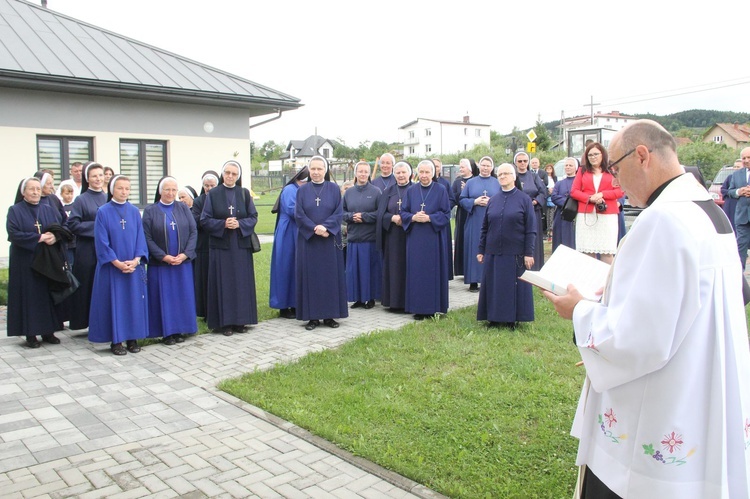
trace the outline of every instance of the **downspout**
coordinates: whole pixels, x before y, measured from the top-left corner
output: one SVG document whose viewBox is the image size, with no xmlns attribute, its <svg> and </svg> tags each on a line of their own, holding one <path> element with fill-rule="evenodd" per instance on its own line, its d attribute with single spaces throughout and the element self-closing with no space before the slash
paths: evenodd
<svg viewBox="0 0 750 499">
<path fill-rule="evenodd" d="M 275 110 L 278 114 L 275 116 L 257 123 L 249 125 L 249 130 L 264 124 L 274 121 L 278 119 L 282 116 L 283 111 L 280 109 Z M 250 184 L 248 188 L 251 192 L 252 196 L 252 173 L 249 176 L 250 180 Z M 252 166 L 251 164 L 250 173 L 252 170 Z M 251 160 L 252 162 L 252 155 Z"/>
</svg>

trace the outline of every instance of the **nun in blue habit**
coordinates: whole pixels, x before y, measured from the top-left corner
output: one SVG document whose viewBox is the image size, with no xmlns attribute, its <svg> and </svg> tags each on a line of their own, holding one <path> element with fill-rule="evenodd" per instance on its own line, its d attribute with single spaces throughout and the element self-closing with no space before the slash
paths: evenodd
<svg viewBox="0 0 750 499">
<path fill-rule="evenodd" d="M 534 320 L 534 309 L 532 285 L 518 279 L 524 271 L 532 268 L 534 264 L 534 253 L 538 228 L 536 214 L 530 197 L 518 188 L 515 169 L 508 162 L 497 167 L 501 191 L 493 196 L 488 203 L 481 231 L 478 252 L 475 256 L 476 260 L 483 265 L 484 271 L 481 283 L 477 313 L 477 319 L 489 321 L 488 326 L 493 327 L 501 326 L 515 328 L 517 322 Z"/>
<path fill-rule="evenodd" d="M 143 228 L 149 252 L 148 278 L 149 324 L 149 338 L 163 337 L 163 343 L 169 346 L 184 342 L 184 335 L 197 333 L 197 328 L 192 261 L 196 256 L 197 229 L 192 213 L 186 204 L 175 201 L 178 190 L 176 178 L 166 176 L 159 181 L 153 204 L 146 207 L 143 213 Z"/>
<path fill-rule="evenodd" d="M 382 273 L 382 262 L 381 255 L 376 249 L 376 233 L 378 200 L 383 192 L 369 181 L 370 167 L 366 161 L 360 161 L 355 167 L 355 184 L 343 195 L 343 219 L 347 224 L 347 244 L 346 277 L 348 301 L 354 302 L 352 308 L 362 307 L 368 309 L 373 308 L 376 300 L 381 298 Z"/>
<path fill-rule="evenodd" d="M 379 199 L 376 235 L 376 245 L 382 255 L 383 267 L 382 292 L 382 305 L 395 312 L 403 312 L 405 305 L 406 277 L 406 233 L 403 227 L 401 215 L 403 202 L 406 196 L 406 191 L 413 185 L 411 181 L 412 169 L 409 163 L 402 161 L 395 164 L 394 171 L 396 183 L 385 190 Z"/>
<path fill-rule="evenodd" d="M 569 194 L 578 168 L 578 164 L 575 158 L 566 158 L 564 166 L 565 177 L 561 179 L 555 184 L 551 197 L 553 203 L 556 207 L 553 221 L 552 244 L 552 252 L 561 244 L 569 247 L 575 250 L 575 226 L 573 221 L 567 221 L 562 219 L 562 209 Z"/>
<path fill-rule="evenodd" d="M 296 319 L 308 321 L 304 328 L 311 331 L 320 325 L 321 318 L 326 326 L 333 328 L 339 327 L 339 323 L 334 319 L 348 317 L 346 282 L 344 272 L 344 261 L 341 240 L 341 227 L 343 216 L 343 203 L 340 189 L 336 183 L 326 180 L 328 172 L 328 164 L 326 159 L 320 156 L 313 156 L 308 165 L 310 180 L 298 188 L 295 209 L 295 217 L 298 228 L 296 251 Z"/>
<path fill-rule="evenodd" d="M 451 255 L 445 243 L 445 239 L 450 230 L 450 214 L 451 208 L 447 189 L 433 180 L 435 173 L 435 164 L 430 160 L 423 160 L 418 164 L 417 171 L 419 182 L 408 189 L 402 206 L 401 220 L 406 234 L 406 288 L 405 311 L 414 314 L 415 320 L 421 320 L 439 313 L 446 313 L 449 305 L 449 293 L 448 286 Z"/>
<path fill-rule="evenodd" d="M 254 266 L 251 237 L 257 222 L 258 214 L 249 191 L 241 185 L 242 168 L 237 161 L 228 161 L 223 165 L 220 184 L 208 192 L 201 217 L 201 225 L 210 238 L 207 309 L 207 326 L 216 332 L 229 336 L 236 332 L 244 332 L 247 325 L 258 324 Z"/>
<path fill-rule="evenodd" d="M 75 198 L 71 209 L 71 213 L 67 221 L 67 227 L 76 237 L 75 260 L 73 267 L 73 273 L 81 285 L 70 298 L 70 318 L 69 327 L 73 330 L 85 329 L 89 326 L 90 307 L 94 278 L 97 266 L 97 252 L 94 239 L 95 223 L 98 209 L 107 203 L 107 193 L 103 192 L 104 177 L 102 164 L 89 162 L 84 165 L 82 180 L 81 194 Z"/>
<path fill-rule="evenodd" d="M 93 286 L 88 337 L 89 341 L 97 343 L 109 342 L 112 354 L 124 356 L 127 352 L 136 353 L 140 351 L 137 340 L 148 336 L 148 307 L 145 264 L 148 256 L 148 251 L 139 210 L 127 201 L 130 191 L 130 179 L 118 174 L 111 179 L 108 191 L 110 200 L 97 211 L 94 233 L 97 263 Z"/>
<path fill-rule="evenodd" d="M 460 202 L 460 195 L 467 181 L 473 177 L 479 175 L 479 171 L 478 167 L 473 159 L 464 158 L 459 161 L 459 173 L 453 183 L 451 189 L 453 199 L 459 200 L 457 204 L 455 215 L 453 250 L 453 267 L 455 275 L 464 275 L 464 234 L 466 218 L 468 214 L 461 206 Z"/>
<path fill-rule="evenodd" d="M 494 161 L 488 156 L 483 156 L 478 163 L 479 175 L 469 179 L 461 192 L 459 200 L 460 206 L 467 214 L 464 225 L 463 250 L 464 259 L 463 266 L 465 284 L 469 284 L 469 291 L 476 292 L 483 273 L 483 266 L 477 262 L 476 257 L 478 250 L 480 233 L 487 205 L 491 197 L 500 191 L 500 186 L 497 179 L 494 175 Z"/>
<path fill-rule="evenodd" d="M 296 286 L 295 265 L 296 243 L 298 232 L 295 216 L 295 210 L 297 194 L 300 185 L 308 180 L 308 170 L 306 166 L 293 175 L 283 188 L 271 212 L 277 215 L 271 259 L 270 278 L 269 307 L 279 310 L 280 317 L 290 319 L 296 319 Z"/>
<path fill-rule="evenodd" d="M 193 261 L 194 281 L 194 288 L 197 317 L 206 318 L 208 290 L 209 252 L 209 234 L 200 226 L 200 220 L 207 194 L 210 190 L 219 184 L 219 174 L 212 170 L 208 170 L 203 175 L 201 179 L 202 188 L 201 194 L 194 199 L 191 209 L 192 214 L 195 221 L 198 233 L 196 247 L 196 257 Z"/>
</svg>

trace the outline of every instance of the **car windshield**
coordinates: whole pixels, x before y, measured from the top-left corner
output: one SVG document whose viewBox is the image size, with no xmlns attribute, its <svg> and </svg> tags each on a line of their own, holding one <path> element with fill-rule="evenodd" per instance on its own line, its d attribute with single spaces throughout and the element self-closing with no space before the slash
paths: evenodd
<svg viewBox="0 0 750 499">
<path fill-rule="evenodd" d="M 726 178 L 730 175 L 731 175 L 734 170 L 733 168 L 722 168 L 716 175 L 716 176 L 713 181 L 714 184 L 722 184 Z"/>
</svg>

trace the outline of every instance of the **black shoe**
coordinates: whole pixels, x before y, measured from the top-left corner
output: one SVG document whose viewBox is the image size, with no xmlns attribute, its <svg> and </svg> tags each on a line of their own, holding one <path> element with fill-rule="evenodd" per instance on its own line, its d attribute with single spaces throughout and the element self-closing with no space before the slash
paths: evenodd
<svg viewBox="0 0 750 499">
<path fill-rule="evenodd" d="M 391 307 L 387 308 L 386 307 L 386 311 L 393 313 L 395 313 L 400 314 L 405 312 L 403 308 Z"/>
<path fill-rule="evenodd" d="M 112 353 L 117 356 L 123 356 L 127 354 L 127 351 L 121 342 L 117 344 L 111 344 L 110 348 Z"/>
<path fill-rule="evenodd" d="M 56 337 L 53 332 L 53 334 L 47 335 L 43 335 L 42 337 L 42 341 L 51 344 L 60 344 L 60 339 Z"/>
<path fill-rule="evenodd" d="M 175 343 L 181 343 L 185 342 L 185 337 L 181 334 L 177 334 L 170 337 L 174 338 Z"/>
<path fill-rule="evenodd" d="M 36 336 L 27 336 L 26 339 L 26 346 L 33 349 L 39 348 L 42 344 L 37 340 Z"/>
<path fill-rule="evenodd" d="M 325 325 L 331 328 L 337 328 L 339 327 L 339 323 L 333 319 L 325 319 L 323 322 Z"/>
<path fill-rule="evenodd" d="M 176 342 L 175 335 L 171 335 L 163 339 L 163 344 L 168 346 L 172 346 L 176 344 Z"/>
<path fill-rule="evenodd" d="M 350 308 L 355 309 L 355 308 L 359 308 L 364 306 L 364 303 L 360 301 L 357 301 L 353 303 Z"/>
<path fill-rule="evenodd" d="M 251 330 L 251 326 L 240 325 L 232 327 L 232 330 L 237 333 L 245 333 L 250 331 Z"/>
<path fill-rule="evenodd" d="M 413 318 L 418 321 L 420 321 L 424 320 L 427 316 L 428 315 L 420 314 L 414 314 Z"/>
<path fill-rule="evenodd" d="M 318 320 L 311 320 L 305 325 L 305 329 L 309 331 L 311 331 L 315 329 L 320 323 Z"/>
<path fill-rule="evenodd" d="M 373 299 L 374 300 L 369 300 L 364 306 L 365 309 L 370 309 L 374 307 L 375 305 L 375 300 Z"/>
<path fill-rule="evenodd" d="M 222 331 L 222 334 L 225 336 L 231 336 L 235 333 L 234 332 L 231 328 L 227 328 Z"/>
<path fill-rule="evenodd" d="M 137 340 L 127 340 L 126 342 L 126 346 L 127 350 L 131 353 L 137 353 L 141 351 L 141 347 L 138 345 Z"/>
<path fill-rule="evenodd" d="M 289 319 L 295 319 L 296 317 L 296 313 L 295 309 L 291 308 L 284 308 L 286 309 L 281 309 L 279 312 L 279 317 Z"/>
<path fill-rule="evenodd" d="M 478 283 L 471 283 L 469 287 L 469 292 L 475 293 L 479 292 L 479 288 Z"/>
<path fill-rule="evenodd" d="M 500 322 L 489 321 L 486 325 L 487 328 L 499 328 L 501 327 L 501 323 Z"/>
</svg>

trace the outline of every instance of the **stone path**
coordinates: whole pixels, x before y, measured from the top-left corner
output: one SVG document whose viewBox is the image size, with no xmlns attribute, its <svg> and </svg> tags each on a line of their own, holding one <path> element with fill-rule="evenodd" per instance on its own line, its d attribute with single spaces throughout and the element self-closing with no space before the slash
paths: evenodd
<svg viewBox="0 0 750 499">
<path fill-rule="evenodd" d="M 105 345 L 88 343 L 85 333 L 65 331 L 58 346 L 46 345 L 34 350 L 23 347 L 21 338 L 7 338 L 0 329 L 0 460 L 0 496 L 6 499 L 39 497 L 120 498 L 280 497 L 383 498 L 440 497 L 436 493 L 414 482 L 343 451 L 293 425 L 215 389 L 218 381 L 247 372 L 298 359 L 307 353 L 335 347 L 365 332 L 399 327 L 412 321 L 411 316 L 388 313 L 379 305 L 370 310 L 355 309 L 338 329 L 320 327 L 309 333 L 300 321 L 277 319 L 263 322 L 247 333 L 230 336 L 203 334 L 171 348 L 158 344 L 145 347 L 141 353 L 115 357 Z M 477 295 L 468 293 L 466 286 L 456 281 L 451 283 L 451 309 L 476 303 Z"/>
</svg>

